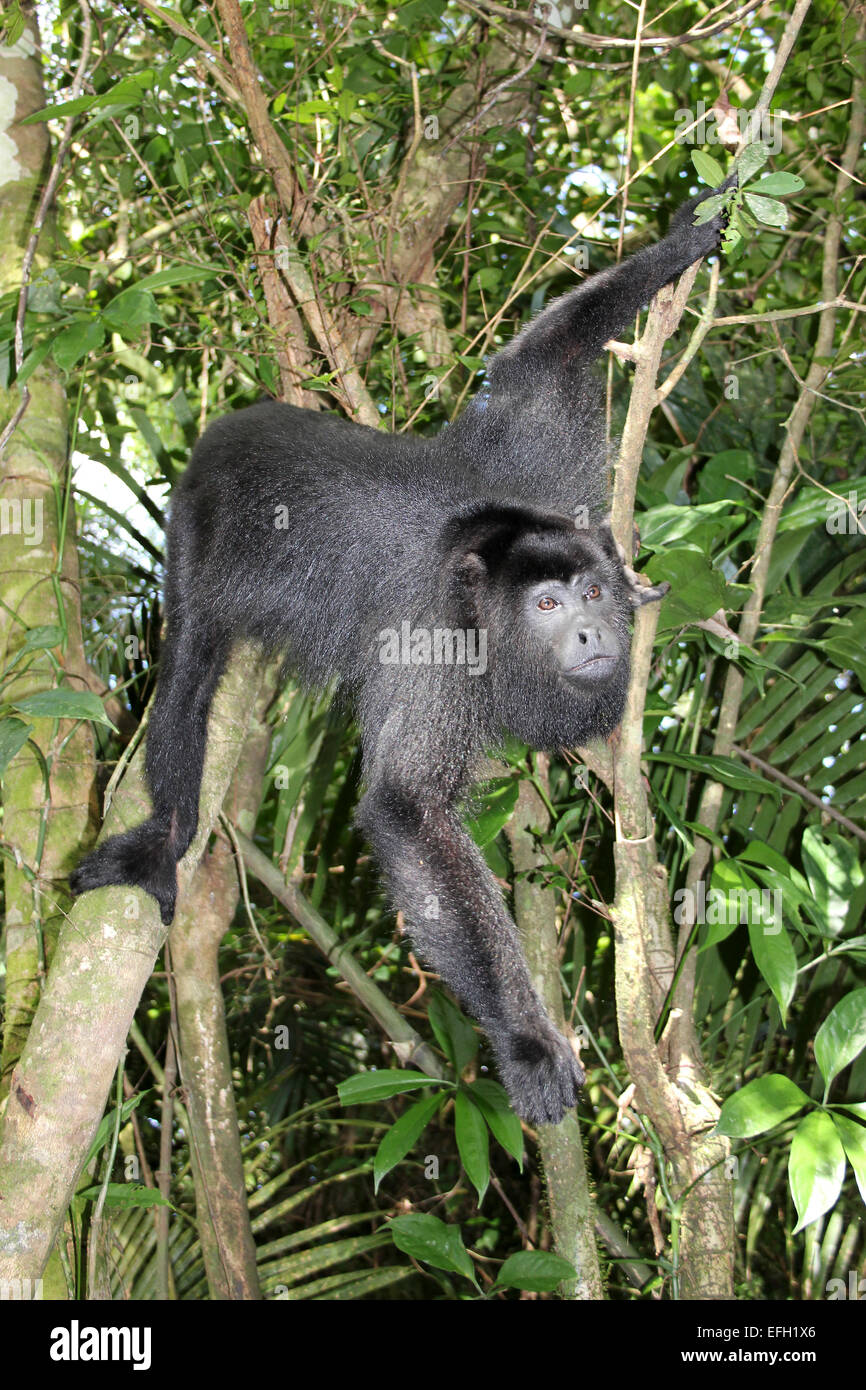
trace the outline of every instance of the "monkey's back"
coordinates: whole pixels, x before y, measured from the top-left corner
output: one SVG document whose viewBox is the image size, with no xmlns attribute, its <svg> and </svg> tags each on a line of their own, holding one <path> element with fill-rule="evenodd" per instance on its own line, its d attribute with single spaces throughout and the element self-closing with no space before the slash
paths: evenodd
<svg viewBox="0 0 866 1390">
<path fill-rule="evenodd" d="M 436 441 L 379 432 L 335 416 L 269 402 L 215 420 L 199 441 L 173 498 L 169 529 L 167 599 L 170 619 L 177 604 L 214 613 L 232 633 L 244 632 L 274 649 L 287 651 L 300 673 L 313 682 L 326 681 L 337 672 L 350 680 L 374 631 L 412 618 L 420 597 L 436 586 L 437 536 L 456 507 L 475 499 L 484 488 L 467 464 L 456 461 L 443 477 L 442 459 L 429 466 Z"/>
</svg>

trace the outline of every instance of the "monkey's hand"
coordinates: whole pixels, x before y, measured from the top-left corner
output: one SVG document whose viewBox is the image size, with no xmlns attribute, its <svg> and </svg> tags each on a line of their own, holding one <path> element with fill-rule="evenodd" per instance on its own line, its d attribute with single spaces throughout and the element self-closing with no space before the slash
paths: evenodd
<svg viewBox="0 0 866 1390">
<path fill-rule="evenodd" d="M 599 524 L 598 539 L 610 555 L 618 558 L 626 582 L 628 599 L 632 607 L 636 608 L 653 601 L 659 601 L 670 591 L 671 585 L 666 580 L 655 586 L 649 582 L 647 577 L 634 570 L 628 562 L 628 557 L 623 547 L 613 535 L 610 515 Z M 640 546 L 640 536 L 637 526 L 633 523 L 633 546 L 636 555 Z"/>
<path fill-rule="evenodd" d="M 661 600 L 670 590 L 672 585 L 666 580 L 657 585 L 652 585 L 645 576 L 624 564 L 623 569 L 628 587 L 628 598 L 633 608 L 637 608 L 647 603 Z"/>
<path fill-rule="evenodd" d="M 694 218 L 697 208 L 708 199 L 728 195 L 730 191 L 738 187 L 738 176 L 735 171 L 716 189 L 703 191 L 680 206 L 672 218 L 668 236 L 689 245 L 693 253 L 692 259 L 696 260 L 717 250 L 727 223 L 731 199 L 725 197 L 725 204 L 706 222 L 695 224 Z"/>
</svg>

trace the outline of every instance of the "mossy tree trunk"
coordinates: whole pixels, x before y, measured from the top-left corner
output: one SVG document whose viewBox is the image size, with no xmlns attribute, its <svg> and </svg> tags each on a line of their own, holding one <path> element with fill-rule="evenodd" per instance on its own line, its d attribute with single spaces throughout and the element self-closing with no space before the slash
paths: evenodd
<svg viewBox="0 0 866 1390">
<path fill-rule="evenodd" d="M 537 1134 L 546 1182 L 552 1231 L 557 1252 L 573 1264 L 578 1277 L 564 1290 L 571 1299 L 599 1300 L 604 1297 L 595 1233 L 594 1209 L 586 1166 L 579 1118 L 576 1111 L 568 1113 L 560 1125 L 542 1125 Z M 522 782 L 517 807 L 506 831 L 511 851 L 514 874 L 514 911 L 532 980 L 555 1026 L 564 1032 L 565 1022 L 559 967 L 559 949 L 554 894 L 530 878 L 531 872 L 548 863 L 536 844 L 535 835 L 549 826 L 549 815 L 539 794 L 528 781 Z"/>
<path fill-rule="evenodd" d="M 80 692 L 85 686 L 78 564 L 73 508 L 69 497 L 67 407 L 63 384 L 56 370 L 45 363 L 29 379 L 30 402 L 3 449 L 0 503 L 0 671 L 4 674 L 4 704 L 57 688 Z M 92 726 L 63 719 L 31 718 L 23 714 L 2 721 L 0 728 L 13 741 L 29 727 L 29 738 L 6 767 L 3 785 L 6 992 L 6 1014 L 0 1066 L 0 1095 L 7 1093 L 11 1072 L 26 1040 L 58 931 L 70 904 L 66 881 L 88 824 L 94 767 Z M 9 122 L 0 167 L 0 291 L 15 294 L 50 262 L 55 243 L 50 216 L 43 223 L 32 273 L 25 255 L 50 153 L 46 125 L 21 126 L 20 120 L 45 105 L 35 23 L 31 18 L 15 45 L 0 50 L 0 85 Z M 15 383 L 0 393 L 0 432 L 11 422 L 23 397 Z"/>
</svg>

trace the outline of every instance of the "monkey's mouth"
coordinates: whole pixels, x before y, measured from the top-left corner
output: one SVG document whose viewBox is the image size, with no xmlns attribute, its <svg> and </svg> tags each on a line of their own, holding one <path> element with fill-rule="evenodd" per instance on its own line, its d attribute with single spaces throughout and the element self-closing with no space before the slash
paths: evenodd
<svg viewBox="0 0 866 1390">
<path fill-rule="evenodd" d="M 600 676 L 608 672 L 611 666 L 616 664 L 618 658 L 612 655 L 597 655 L 586 659 L 586 660 L 569 669 L 569 675 L 587 674 L 594 676 Z"/>
</svg>

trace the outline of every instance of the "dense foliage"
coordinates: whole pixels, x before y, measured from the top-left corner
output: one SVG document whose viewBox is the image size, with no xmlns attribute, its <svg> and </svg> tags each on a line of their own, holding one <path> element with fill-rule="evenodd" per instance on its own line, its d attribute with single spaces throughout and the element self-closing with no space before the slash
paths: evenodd
<svg viewBox="0 0 866 1390">
<path fill-rule="evenodd" d="M 823 1298 L 863 1264 L 862 1201 L 866 1196 L 866 965 L 864 847 L 866 836 L 866 557 L 862 521 L 864 200 L 845 194 L 835 337 L 777 523 L 758 640 L 746 646 L 735 635 L 785 434 L 814 357 L 819 311 L 827 296 L 824 233 L 849 132 L 862 115 L 863 39 L 853 10 L 822 0 L 812 6 L 777 88 L 740 230 L 721 266 L 713 327 L 654 415 L 636 498 L 645 569 L 674 587 L 662 610 L 645 720 L 646 770 L 676 926 L 695 949 L 695 1027 L 732 1146 L 740 1298 Z M 583 271 L 609 265 L 639 238 L 663 233 L 672 208 L 715 171 L 690 157 L 697 149 L 727 168 L 716 103 L 726 82 L 733 116 L 755 104 L 787 15 L 774 4 L 718 33 L 642 49 L 633 82 L 634 8 L 606 2 L 566 18 L 553 6 L 545 33 L 503 5 L 433 1 L 279 4 L 255 0 L 242 8 L 264 100 L 298 183 L 292 245 L 272 244 L 275 266 L 323 304 L 386 428 L 438 431 L 480 381 L 485 354 Z M 552 1290 L 568 1267 L 534 1266 L 529 1251 L 551 1245 L 534 1141 L 508 1111 L 475 1032 L 405 950 L 352 817 L 359 787 L 356 742 L 344 709 L 286 686 L 275 703 L 268 773 L 254 839 L 330 925 L 370 978 L 438 1050 L 446 1082 L 392 1072 L 393 1048 L 283 906 L 251 876 L 220 956 L 250 1208 L 264 1290 L 295 1297 L 464 1298 L 493 1286 Z M 97 728 L 104 783 L 145 710 L 158 664 L 162 530 L 170 490 L 205 419 L 281 390 L 278 338 L 247 213 L 273 183 L 251 138 L 211 8 L 179 0 L 169 25 L 158 5 L 96 4 L 85 94 L 64 100 L 82 46 L 82 12 L 66 1 L 47 7 L 43 34 L 52 131 L 71 113 L 79 117 L 58 200 L 59 253 L 35 275 L 27 306 L 24 377 L 51 360 L 65 375 L 71 411 L 88 661 L 130 713 L 128 729 Z M 670 1247 L 656 1239 L 679 1220 L 658 1136 L 621 1098 L 630 1079 L 619 1048 L 614 1001 L 612 821 L 609 790 L 573 757 L 547 763 L 515 746 L 469 814 L 496 875 L 514 882 L 506 824 L 525 778 L 548 807 L 535 877 L 556 899 L 565 1012 L 583 1032 L 588 1079 L 581 1116 L 597 1208 L 631 1245 L 634 1269 L 608 1239 L 607 1288 L 614 1299 L 677 1292 Z M 171 998 L 164 973 L 155 975 L 143 1002 L 124 1075 L 140 1102 L 125 1112 L 120 1147 L 159 1168 L 159 1095 Z M 172 1278 L 178 1297 L 207 1296 L 194 1226 L 188 1130 L 180 1113 L 172 1147 Z M 149 1208 L 113 1209 L 113 1291 L 154 1295 L 157 1234 Z M 712 867 L 696 929 L 679 912 L 708 782 L 721 788 Z M 326 408 L 347 408 L 352 392 L 307 329 L 299 374 Z M 467 179 L 450 206 L 434 200 L 430 159 L 457 138 L 471 145 Z M 714 739 L 724 683 L 733 664 L 743 679 L 731 754 L 718 755 Z M 662 369 L 669 372 L 716 287 L 705 264 Z M 608 400 L 612 458 L 622 426 L 631 366 L 611 357 Z M 396 197 L 414 141 L 427 153 L 411 218 Z M 704 5 L 670 8 L 648 32 L 681 36 L 700 27 Z M 17 289 L 3 297 L 3 369 L 10 386 Z M 559 30 L 577 20 L 606 43 L 571 42 Z"/>
</svg>

